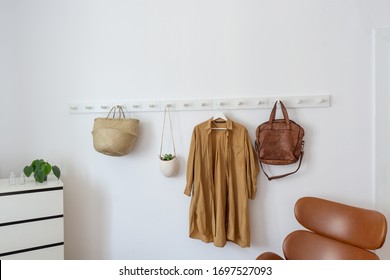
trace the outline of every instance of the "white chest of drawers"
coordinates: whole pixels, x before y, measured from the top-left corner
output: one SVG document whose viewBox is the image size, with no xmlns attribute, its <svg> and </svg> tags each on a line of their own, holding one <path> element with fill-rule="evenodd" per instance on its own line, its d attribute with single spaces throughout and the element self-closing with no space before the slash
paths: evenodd
<svg viewBox="0 0 390 280">
<path fill-rule="evenodd" d="M 30 180 L 24 184 L 9 185 L 9 179 L 0 179 L 0 259 L 64 259 L 63 196 L 63 185 L 62 181 L 55 179 L 50 179 L 46 182 L 42 183 L 38 183 Z"/>
</svg>

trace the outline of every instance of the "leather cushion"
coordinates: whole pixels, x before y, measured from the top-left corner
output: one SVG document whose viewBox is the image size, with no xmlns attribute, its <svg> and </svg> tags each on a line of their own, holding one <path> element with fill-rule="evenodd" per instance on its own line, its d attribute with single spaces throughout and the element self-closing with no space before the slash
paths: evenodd
<svg viewBox="0 0 390 280">
<path fill-rule="evenodd" d="M 301 225 L 310 230 L 320 234 L 361 248 L 373 250 L 382 247 L 386 237 L 387 227 L 387 223 L 384 215 L 376 211 L 355 207 L 323 199 L 311 197 L 305 197 L 298 200 L 295 206 L 295 214 L 296 218 Z"/>
<path fill-rule="evenodd" d="M 301 230 L 293 232 L 286 237 L 283 243 L 283 251 L 286 259 L 295 260 L 375 260 L 379 259 L 377 255 L 369 251 L 331 239 L 325 237 L 309 231 Z"/>
</svg>

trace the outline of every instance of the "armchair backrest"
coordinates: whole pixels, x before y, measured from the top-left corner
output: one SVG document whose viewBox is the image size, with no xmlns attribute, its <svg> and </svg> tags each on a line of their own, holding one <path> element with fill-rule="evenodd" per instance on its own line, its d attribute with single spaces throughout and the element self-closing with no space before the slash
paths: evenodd
<svg viewBox="0 0 390 280">
<path fill-rule="evenodd" d="M 381 248 L 386 238 L 387 228 L 387 223 L 384 215 L 376 211 L 360 208 L 323 199 L 311 197 L 304 197 L 297 201 L 295 207 L 295 214 L 296 218 L 300 224 L 310 231 L 300 230 L 294 232 L 287 236 L 283 244 L 283 249 L 286 259 L 378 259 L 377 255 L 370 251 Z"/>
</svg>

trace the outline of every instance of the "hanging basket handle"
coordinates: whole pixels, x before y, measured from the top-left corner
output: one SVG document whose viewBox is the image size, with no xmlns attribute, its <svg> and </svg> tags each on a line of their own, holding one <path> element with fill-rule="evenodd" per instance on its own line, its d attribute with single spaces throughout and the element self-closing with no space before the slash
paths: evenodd
<svg viewBox="0 0 390 280">
<path fill-rule="evenodd" d="M 173 135 L 172 124 L 171 119 L 169 106 L 166 106 L 164 112 L 163 128 L 162 133 L 161 139 L 160 154 L 160 159 L 162 155 L 163 144 L 164 132 L 165 131 L 166 115 L 168 114 L 170 128 L 172 141 L 174 153 L 173 152 L 173 157 L 176 157 L 176 153 L 174 140 Z"/>
<path fill-rule="evenodd" d="M 121 119 L 123 115 L 123 119 L 125 119 L 125 114 L 123 109 L 122 106 L 118 105 L 117 105 L 113 107 L 112 107 L 108 114 L 106 118 L 107 120 L 110 116 L 112 112 L 113 113 L 113 117 L 111 118 L 115 118 L 116 111 L 118 110 L 119 112 L 119 119 Z"/>
</svg>

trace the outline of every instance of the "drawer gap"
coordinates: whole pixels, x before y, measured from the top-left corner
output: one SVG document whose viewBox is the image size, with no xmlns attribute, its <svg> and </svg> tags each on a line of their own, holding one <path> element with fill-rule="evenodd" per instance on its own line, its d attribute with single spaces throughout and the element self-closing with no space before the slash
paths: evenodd
<svg viewBox="0 0 390 280">
<path fill-rule="evenodd" d="M 63 218 L 64 215 L 62 213 L 61 215 L 57 215 L 42 217 L 30 219 L 14 221 L 10 222 L 2 223 L 0 223 L 0 227 L 13 225 L 27 223 L 35 222 L 40 221 L 48 220 L 52 219 Z"/>
<path fill-rule="evenodd" d="M 0 257 L 2 257 L 17 254 L 33 251 L 49 248 L 53 247 L 60 246 L 64 245 L 64 242 L 60 242 L 58 243 L 49 244 L 35 247 L 34 247 L 23 249 L 13 251 L 2 253 L 0 253 Z"/>
</svg>

